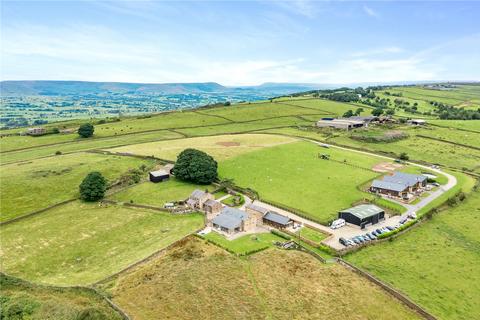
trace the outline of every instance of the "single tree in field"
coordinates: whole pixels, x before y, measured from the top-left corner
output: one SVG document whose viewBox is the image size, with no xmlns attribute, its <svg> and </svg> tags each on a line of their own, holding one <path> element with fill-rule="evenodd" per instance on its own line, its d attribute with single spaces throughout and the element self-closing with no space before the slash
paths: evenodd
<svg viewBox="0 0 480 320">
<path fill-rule="evenodd" d="M 408 159 L 409 161 L 409 157 L 407 153 L 404 152 L 400 153 L 399 158 L 399 159 L 407 161 Z"/>
<path fill-rule="evenodd" d="M 384 112 L 382 108 L 377 108 L 373 110 L 372 110 L 371 114 L 374 116 L 380 116 Z"/>
<path fill-rule="evenodd" d="M 80 195 L 81 199 L 85 201 L 95 201 L 99 200 L 103 198 L 107 187 L 107 182 L 100 172 L 91 172 L 86 176 L 82 182 L 79 187 Z"/>
<path fill-rule="evenodd" d="M 352 117 L 354 115 L 352 110 L 349 110 L 343 114 L 343 117 L 346 118 Z"/>
<path fill-rule="evenodd" d="M 354 114 L 355 116 L 359 116 L 363 111 L 364 113 L 364 109 L 360 107 L 361 108 L 357 108 Z"/>
<path fill-rule="evenodd" d="M 84 123 L 86 124 L 83 124 L 79 127 L 78 132 L 79 135 L 84 138 L 87 138 L 92 136 L 94 132 L 94 127 L 93 125 L 89 123 Z"/>
<path fill-rule="evenodd" d="M 177 161 L 173 169 L 173 173 L 177 179 L 200 184 L 210 184 L 216 179 L 218 175 L 217 171 L 218 165 L 216 161 L 209 155 L 202 151 L 189 148 L 181 152 L 177 158 Z"/>
</svg>

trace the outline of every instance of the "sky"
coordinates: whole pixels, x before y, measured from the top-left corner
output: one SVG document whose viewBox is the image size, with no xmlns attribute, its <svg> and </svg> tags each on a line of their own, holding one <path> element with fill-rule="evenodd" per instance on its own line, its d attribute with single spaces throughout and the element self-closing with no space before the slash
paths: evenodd
<svg viewBox="0 0 480 320">
<path fill-rule="evenodd" d="M 23 1 L 1 0 L 1 45 L 0 80 L 74 80 L 157 83 L 178 82 L 217 82 L 227 86 L 256 85 L 266 82 L 278 82 L 332 84 L 349 84 L 353 83 L 450 80 L 454 81 L 480 80 L 480 1 L 455 2 L 439 1 L 340 1 L 174 1 Z"/>
</svg>

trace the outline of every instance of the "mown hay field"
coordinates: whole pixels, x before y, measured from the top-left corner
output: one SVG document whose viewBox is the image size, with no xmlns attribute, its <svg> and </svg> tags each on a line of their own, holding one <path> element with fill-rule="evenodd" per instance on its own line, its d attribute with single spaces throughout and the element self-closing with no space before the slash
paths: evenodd
<svg viewBox="0 0 480 320">
<path fill-rule="evenodd" d="M 110 156 L 88 153 L 79 153 L 69 155 L 60 155 L 53 158 L 48 158 L 33 160 L 29 162 L 9 164 L 0 167 L 0 178 L 2 185 L 0 192 L 1 201 L 0 206 L 0 220 L 4 221 L 51 206 L 60 202 L 74 198 L 79 196 L 79 184 L 90 171 L 99 171 L 111 182 L 130 169 L 138 168 L 142 165 L 151 166 L 155 163 L 151 160 L 144 160 L 130 157 Z"/>
<path fill-rule="evenodd" d="M 62 285 L 90 284 L 114 273 L 172 243 L 203 226 L 203 216 L 198 214 L 182 215 L 175 215 L 143 209 L 95 203 L 89 204 L 76 201 L 11 224 L 0 226 L 0 231 L 2 235 L 1 268 L 3 272 L 35 282 Z"/>
<path fill-rule="evenodd" d="M 193 238 L 181 246 L 170 250 L 167 254 L 120 276 L 103 288 L 112 294 L 113 301 L 121 306 L 128 314 L 136 319 L 196 319 L 201 316 L 211 319 L 369 319 L 419 319 L 418 316 L 380 289 L 354 273 L 336 264 L 325 265 L 304 252 L 269 249 L 244 258 L 238 258 L 215 246 Z"/>
<path fill-rule="evenodd" d="M 346 257 L 349 261 L 396 287 L 435 315 L 442 319 L 476 319 L 480 313 L 480 307 L 478 303 L 478 294 L 480 290 L 480 234 L 477 227 L 477 223 L 480 212 L 480 192 L 476 191 L 470 195 L 464 203 L 435 215 L 432 219 L 421 226 L 412 230 L 406 235 L 392 241 L 369 247 Z"/>
<path fill-rule="evenodd" d="M 220 161 L 227 159 L 246 153 L 278 145 L 291 143 L 297 140 L 292 138 L 273 135 L 251 134 L 242 134 L 240 135 L 222 135 L 181 139 L 169 141 L 163 141 L 146 143 L 126 146 L 117 148 L 109 149 L 109 151 L 116 152 L 124 152 L 138 155 L 153 156 L 164 159 L 175 160 L 180 152 L 187 148 L 194 148 L 206 152 L 217 160 Z"/>
</svg>

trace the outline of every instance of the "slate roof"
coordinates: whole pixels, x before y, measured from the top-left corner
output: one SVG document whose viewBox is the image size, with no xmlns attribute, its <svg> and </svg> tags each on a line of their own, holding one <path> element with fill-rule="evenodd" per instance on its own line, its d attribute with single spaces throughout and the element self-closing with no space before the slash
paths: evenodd
<svg viewBox="0 0 480 320">
<path fill-rule="evenodd" d="M 416 184 L 416 183 L 425 181 L 428 178 L 423 175 L 412 174 L 400 172 L 396 172 L 391 176 L 388 175 L 384 177 L 383 181 L 398 183 L 410 186 L 410 187 Z"/>
<path fill-rule="evenodd" d="M 204 203 L 204 206 L 214 206 L 218 204 L 222 205 L 220 203 L 220 202 L 213 200 L 210 199 L 208 200 Z"/>
<path fill-rule="evenodd" d="M 363 204 L 351 208 L 340 211 L 342 213 L 350 213 L 355 216 L 361 219 L 364 219 L 375 215 L 379 213 L 384 212 L 384 210 L 374 205 L 370 204 Z"/>
<path fill-rule="evenodd" d="M 383 180 L 374 180 L 372 183 L 371 187 L 376 188 L 394 191 L 399 192 L 401 192 L 408 188 L 408 185 L 400 183 L 387 181 Z"/>
<path fill-rule="evenodd" d="M 224 207 L 221 213 L 215 217 L 212 221 L 213 224 L 229 229 L 233 229 L 237 228 L 241 226 L 242 222 L 248 218 L 248 213 L 237 209 L 228 207 Z"/>
<path fill-rule="evenodd" d="M 202 191 L 198 189 L 195 189 L 192 193 L 190 197 L 191 198 L 199 199 L 205 197 L 207 195 L 206 192 Z"/>
<path fill-rule="evenodd" d="M 158 170 L 149 172 L 152 176 L 157 177 L 168 176 L 169 174 L 168 172 L 162 169 Z"/>
<path fill-rule="evenodd" d="M 290 221 L 290 218 L 287 217 L 279 214 L 273 211 L 269 211 L 263 218 L 264 219 L 273 222 L 283 225 L 287 225 Z"/>
<path fill-rule="evenodd" d="M 263 214 L 267 214 L 270 210 L 267 209 L 263 207 L 255 205 L 256 204 L 250 204 L 246 206 L 246 208 L 259 212 Z"/>
</svg>

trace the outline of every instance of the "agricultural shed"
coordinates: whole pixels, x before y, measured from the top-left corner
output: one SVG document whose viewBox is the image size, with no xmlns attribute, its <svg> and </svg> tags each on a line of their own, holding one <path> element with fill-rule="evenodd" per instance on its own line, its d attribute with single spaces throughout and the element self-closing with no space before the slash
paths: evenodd
<svg viewBox="0 0 480 320">
<path fill-rule="evenodd" d="M 279 214 L 278 213 L 273 211 L 268 211 L 263 218 L 263 222 L 266 224 L 272 225 L 272 226 L 280 228 L 285 228 L 289 226 L 292 222 L 292 221 L 289 217 Z"/>
<path fill-rule="evenodd" d="M 347 223 L 354 224 L 359 226 L 363 229 L 367 224 L 375 224 L 384 219 L 385 218 L 385 214 L 384 210 L 374 205 L 368 204 L 363 204 L 347 209 L 343 210 L 339 212 L 338 217 L 345 220 Z"/>
<path fill-rule="evenodd" d="M 156 183 L 165 181 L 169 179 L 170 175 L 168 172 L 162 169 L 155 171 L 151 171 L 149 174 L 150 181 Z"/>
</svg>

